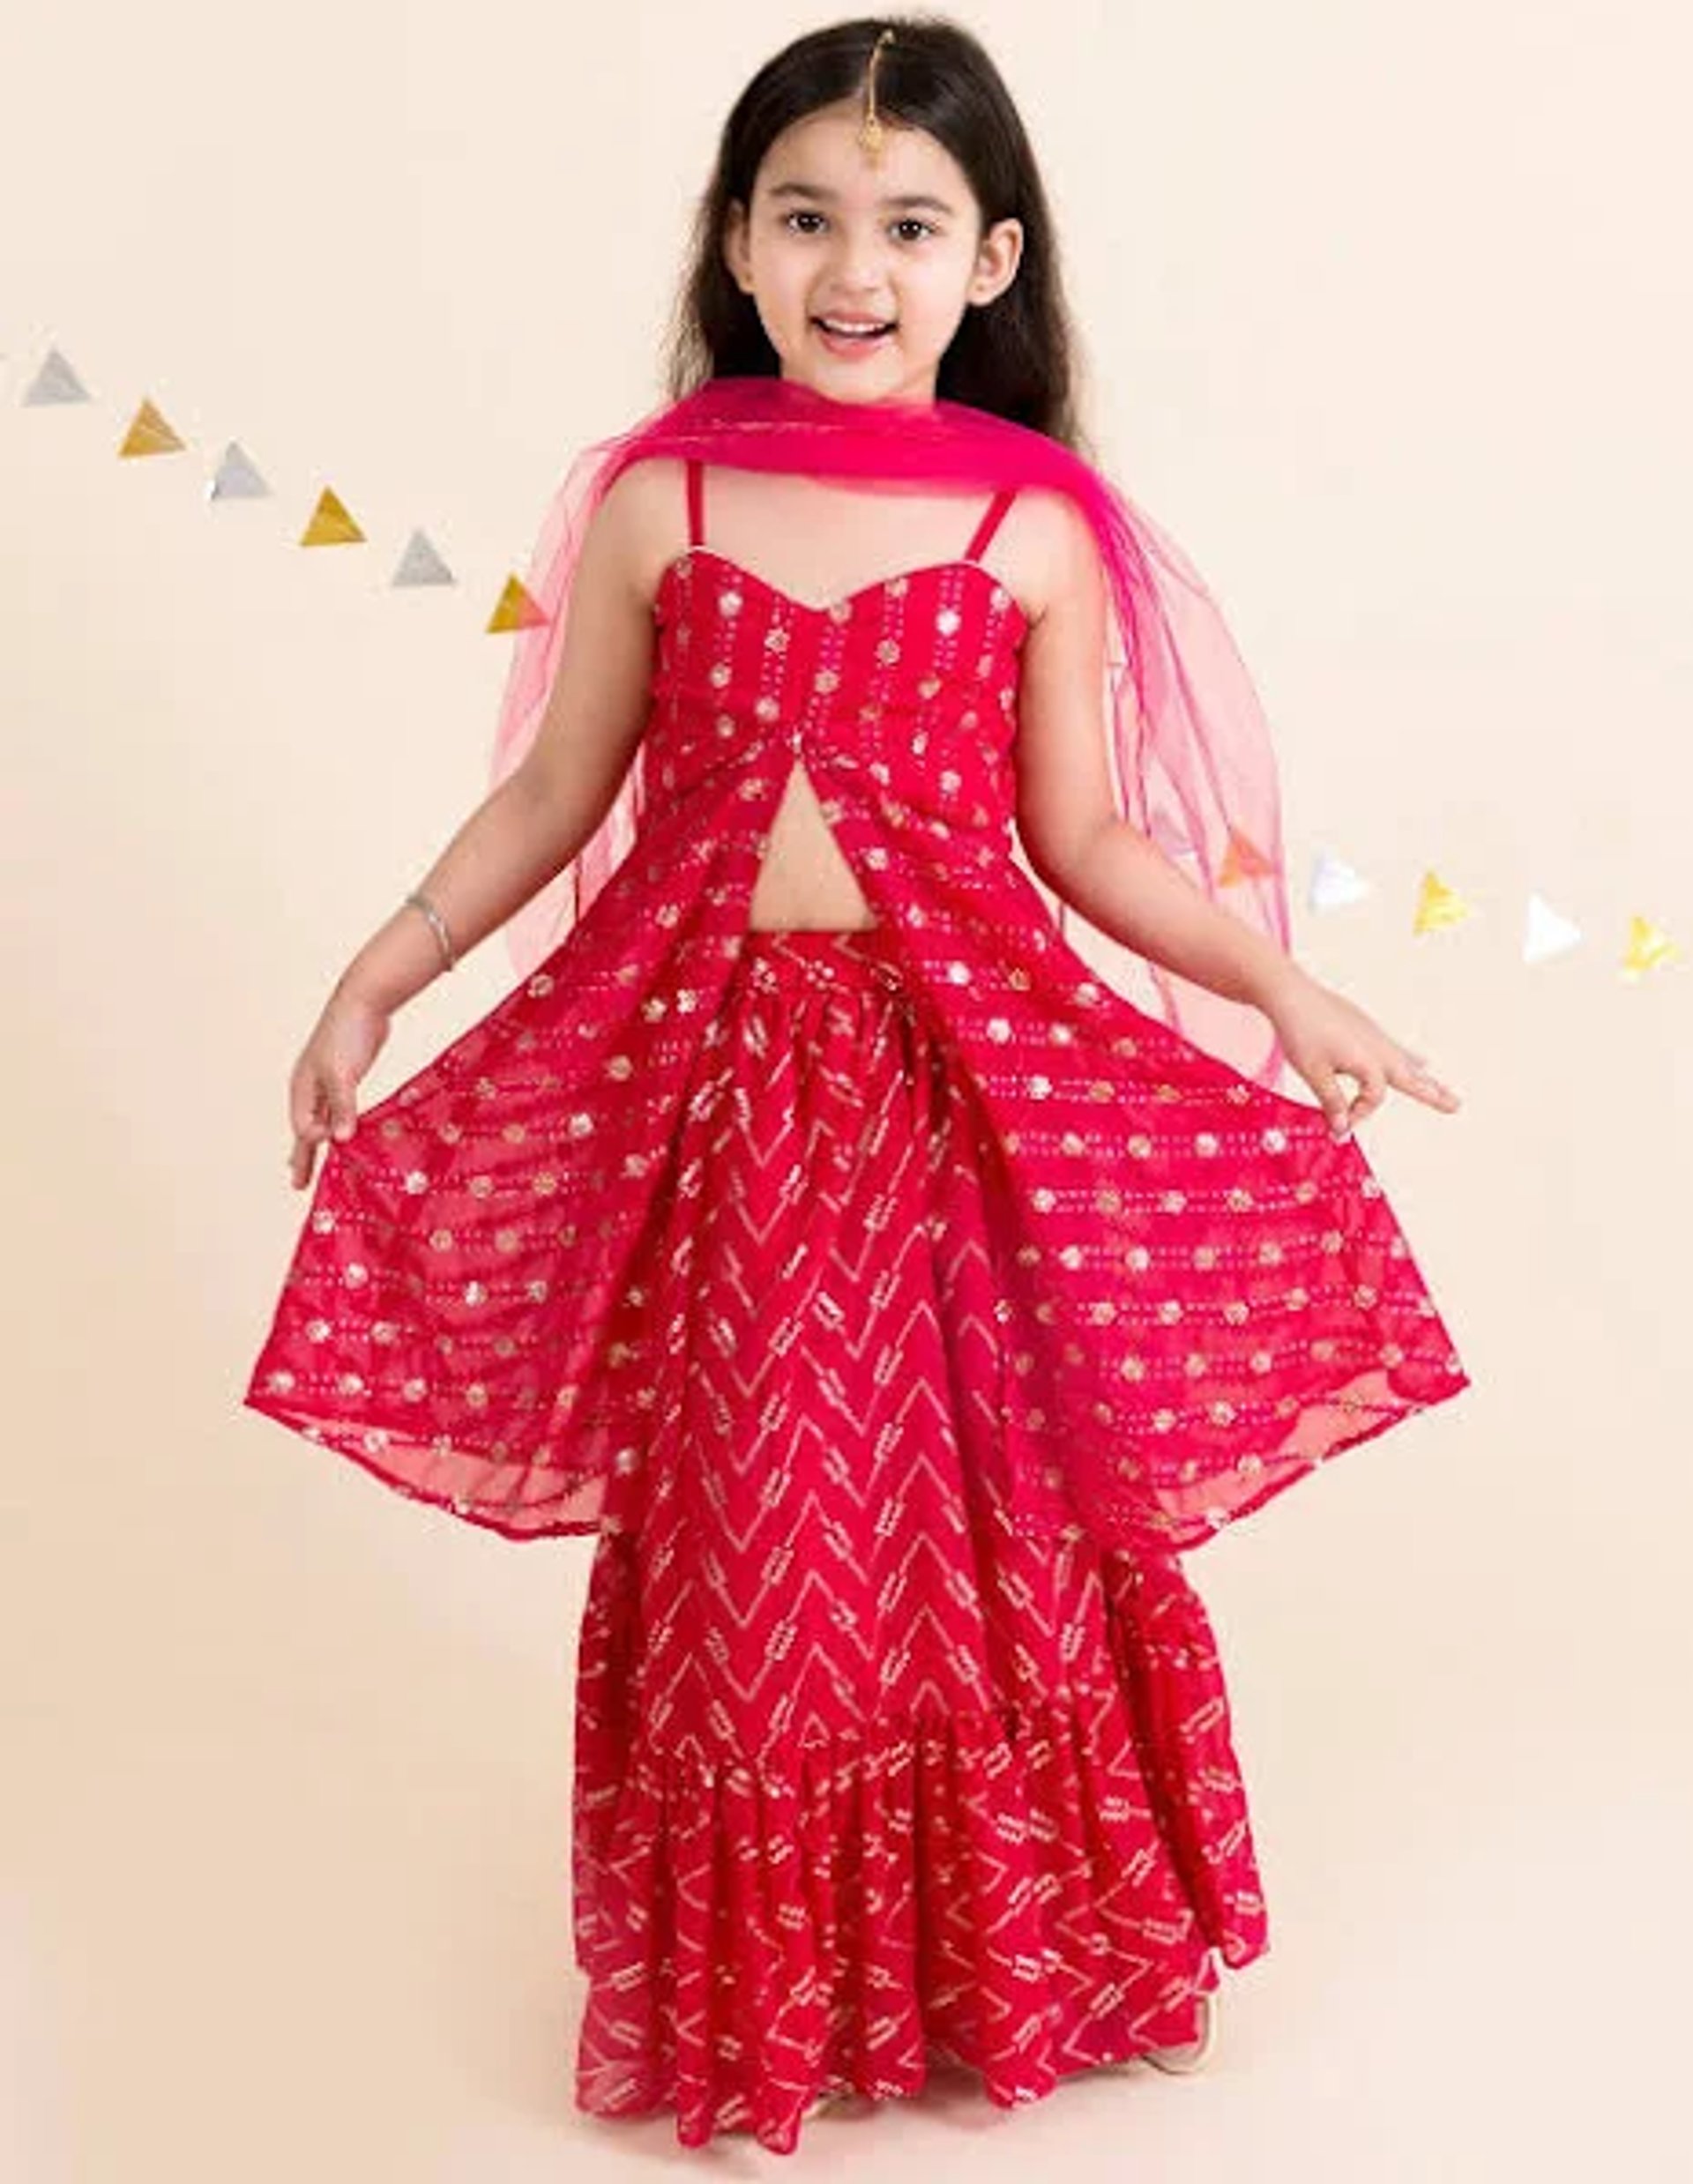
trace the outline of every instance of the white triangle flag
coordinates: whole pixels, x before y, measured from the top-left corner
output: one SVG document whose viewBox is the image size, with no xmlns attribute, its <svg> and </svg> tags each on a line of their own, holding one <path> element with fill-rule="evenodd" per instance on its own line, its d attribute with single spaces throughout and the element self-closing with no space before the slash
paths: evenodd
<svg viewBox="0 0 1693 2184">
<path fill-rule="evenodd" d="M 1537 892 L 1529 898 L 1525 932 L 1523 959 L 1529 964 L 1543 961 L 1570 950 L 1584 937 L 1578 926 L 1553 909 Z"/>
<path fill-rule="evenodd" d="M 1325 910 L 1346 906 L 1366 898 L 1372 891 L 1370 884 L 1353 868 L 1327 850 L 1320 853 L 1311 877 L 1309 899 L 1312 909 Z"/>
</svg>

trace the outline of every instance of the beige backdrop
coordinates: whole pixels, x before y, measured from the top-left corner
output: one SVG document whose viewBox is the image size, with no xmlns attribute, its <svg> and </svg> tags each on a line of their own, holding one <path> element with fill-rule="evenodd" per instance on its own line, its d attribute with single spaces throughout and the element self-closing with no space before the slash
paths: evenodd
<svg viewBox="0 0 1693 2184">
<path fill-rule="evenodd" d="M 7 1452 L 0 1469 L 4 1711 L 0 1808 L 0 2173 L 28 2183 L 548 2183 L 677 2154 L 668 2118 L 620 2131 L 572 2113 L 567 1829 L 573 1652 L 591 1543 L 516 1547 L 409 1504 L 237 1404 L 305 1204 L 286 1182 L 285 1077 L 332 976 L 479 797 L 506 647 L 480 632 L 571 453 L 656 399 L 656 341 L 724 108 L 764 55 L 823 12 L 296 2 L 283 12 L 109 1 L 13 25 L 0 100 L 0 691 L 7 746 Z M 808 2129 L 803 2164 L 970 2162 L 983 2184 L 1044 2168 L 1157 2181 L 1682 2178 L 1689 1890 L 1689 972 L 1626 986 L 1616 967 L 1632 912 L 1693 945 L 1689 826 L 1688 27 L 1668 3 L 1137 7 L 1009 0 L 964 11 L 1001 59 L 1048 167 L 1110 466 L 1190 552 L 1223 600 L 1279 732 L 1303 959 L 1428 1055 L 1467 1099 L 1452 1119 L 1395 1100 L 1364 1134 L 1477 1383 L 1457 1404 L 1354 1451 L 1190 1561 L 1223 1638 L 1272 1914 L 1272 1953 L 1224 1988 L 1220 2053 L 1201 2077 L 1080 2080 L 1011 2117 L 961 2097 Z M 406 1011 L 368 1086 L 374 1099 L 497 999 L 511 977 L 498 939 Z M 1327 846 L 1376 883 L 1371 902 L 1326 918 L 1303 909 L 1304 875 Z M 1535 889 L 1588 929 L 1575 957 L 1525 967 L 1520 922 Z M 295 545 L 324 483 L 341 492 L 372 544 L 310 554 Z M 228 438 L 248 448 L 277 497 L 211 509 L 203 487 Z M 187 456 L 120 464 L 116 446 L 144 395 L 193 444 Z M 1461 931 L 1412 937 L 1415 885 L 1430 865 L 1479 909 Z M 18 398 L 51 342 L 86 376 L 92 405 L 26 410 Z M 386 588 L 414 524 L 455 566 L 456 592 Z"/>
</svg>

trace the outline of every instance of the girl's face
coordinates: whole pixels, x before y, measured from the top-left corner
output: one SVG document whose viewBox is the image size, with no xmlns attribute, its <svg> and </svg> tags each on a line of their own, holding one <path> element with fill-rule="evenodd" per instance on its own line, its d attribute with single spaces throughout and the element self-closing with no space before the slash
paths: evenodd
<svg viewBox="0 0 1693 2184">
<path fill-rule="evenodd" d="M 968 307 L 987 303 L 1011 284 L 1021 253 L 1022 224 L 1010 218 L 979 235 L 980 209 L 962 169 L 935 138 L 884 117 L 883 147 L 876 163 L 856 141 L 864 109 L 857 97 L 809 114 L 775 138 L 757 173 L 750 207 L 732 204 L 722 244 L 730 272 L 755 303 L 786 379 L 800 381 L 841 400 L 934 399 L 939 362 Z M 888 327 L 868 339 L 829 332 L 823 320 Z"/>
</svg>

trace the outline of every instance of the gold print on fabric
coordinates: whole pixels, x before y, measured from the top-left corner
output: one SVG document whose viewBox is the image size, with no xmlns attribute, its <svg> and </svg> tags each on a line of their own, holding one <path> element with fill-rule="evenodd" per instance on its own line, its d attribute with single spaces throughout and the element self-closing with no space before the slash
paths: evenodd
<svg viewBox="0 0 1693 2184">
<path fill-rule="evenodd" d="M 785 768 L 781 794 L 759 850 L 759 864 L 746 916 L 750 929 L 867 929 L 878 920 L 837 831 L 843 794 L 875 794 L 896 824 L 910 816 L 886 790 L 915 759 L 931 766 L 930 737 L 951 713 L 983 757 L 988 742 L 981 714 L 983 684 L 996 675 L 1002 735 L 1009 727 L 1017 679 L 1007 651 L 1018 642 L 1023 618 L 1010 592 L 977 563 L 940 563 L 891 577 L 822 607 L 795 599 L 714 549 L 695 545 L 669 566 L 658 603 L 661 617 L 667 594 L 676 601 L 666 666 L 682 687 L 698 690 L 713 711 L 712 736 L 721 748 L 766 746 L 759 772 Z M 943 807 L 958 808 L 966 776 L 958 764 L 940 764 L 936 777 Z M 979 827 L 991 816 L 980 793 L 958 817 Z M 674 763 L 661 769 L 660 786 L 675 790 L 681 775 Z M 952 824 L 943 816 L 929 823 L 943 839 Z"/>
</svg>

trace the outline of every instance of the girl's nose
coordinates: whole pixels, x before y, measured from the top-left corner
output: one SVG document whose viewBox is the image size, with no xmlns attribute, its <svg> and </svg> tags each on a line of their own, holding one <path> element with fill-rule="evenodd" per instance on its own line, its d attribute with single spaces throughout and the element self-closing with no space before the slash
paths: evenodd
<svg viewBox="0 0 1693 2184">
<path fill-rule="evenodd" d="M 882 285 L 883 246 L 879 238 L 843 238 L 837 247 L 833 276 L 843 296 L 859 295 L 872 304 Z"/>
</svg>

